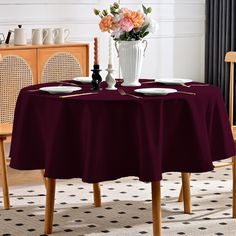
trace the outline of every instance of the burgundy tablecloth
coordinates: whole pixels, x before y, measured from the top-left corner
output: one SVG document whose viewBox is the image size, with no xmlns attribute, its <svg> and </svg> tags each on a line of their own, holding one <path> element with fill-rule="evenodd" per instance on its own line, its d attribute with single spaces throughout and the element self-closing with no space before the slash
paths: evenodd
<svg viewBox="0 0 236 236">
<path fill-rule="evenodd" d="M 146 84 L 141 87 L 169 87 L 184 91 L 196 92 L 196 96 L 177 93 L 165 96 L 145 97 L 138 99 L 126 96 L 122 96 L 116 91 L 100 90 L 100 94 L 63 99 L 56 95 L 52 95 L 38 91 L 32 93 L 26 90 L 42 87 L 42 84 L 25 88 L 20 92 L 16 106 L 12 141 L 10 153 L 11 159 L 10 167 L 23 170 L 46 169 L 45 176 L 53 178 L 69 178 L 78 177 L 87 182 L 98 182 L 128 176 L 137 176 L 143 181 L 151 181 L 160 180 L 163 172 L 171 171 L 186 172 L 201 172 L 213 170 L 212 161 L 228 158 L 235 154 L 234 144 L 225 108 L 220 91 L 216 86 L 186 88 L 181 86 L 170 86 L 158 84 Z M 91 91 L 90 85 L 81 85 L 83 91 Z M 133 87 L 124 87 L 125 90 L 135 94 Z"/>
</svg>

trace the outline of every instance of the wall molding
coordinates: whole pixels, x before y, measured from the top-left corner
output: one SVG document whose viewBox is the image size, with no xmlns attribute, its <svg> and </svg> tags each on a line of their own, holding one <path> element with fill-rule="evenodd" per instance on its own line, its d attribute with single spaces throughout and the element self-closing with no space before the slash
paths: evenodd
<svg viewBox="0 0 236 236">
<path fill-rule="evenodd" d="M 200 38 L 204 36 L 205 35 L 204 32 L 200 33 L 189 33 L 185 32 L 187 33 L 183 33 L 179 34 L 181 33 L 171 34 L 158 34 L 151 36 L 150 36 L 146 39 L 152 39 L 167 38 L 186 38 L 184 39 L 189 38 Z"/>
<path fill-rule="evenodd" d="M 180 34 L 176 33 L 178 34 L 170 34 L 156 35 L 147 37 L 147 40 L 155 40 L 163 38 L 185 38 L 183 39 L 190 38 L 201 38 L 205 36 L 205 34 L 203 33 L 184 33 Z M 78 37 L 70 37 L 70 38 L 69 42 L 88 42 L 93 43 L 93 37 L 87 36 L 82 36 Z"/>
<path fill-rule="evenodd" d="M 53 18 L 21 18 L 1 19 L 0 17 L 0 21 L 2 26 L 7 25 L 16 25 L 20 22 L 25 25 L 40 24 L 40 25 L 45 24 L 94 24 L 98 25 L 99 20 L 93 17 L 73 17 L 63 18 L 55 17 Z M 201 16 L 203 17 L 195 18 L 162 18 L 156 19 L 158 23 L 163 23 L 167 22 L 174 23 L 199 22 L 200 23 L 205 22 L 205 17 Z"/>
<path fill-rule="evenodd" d="M 79 40 L 79 42 L 83 41 L 93 43 L 94 41 L 94 37 L 88 36 L 81 36 L 79 37 L 69 37 L 69 42 L 73 43 L 74 42 L 78 42 Z"/>
</svg>

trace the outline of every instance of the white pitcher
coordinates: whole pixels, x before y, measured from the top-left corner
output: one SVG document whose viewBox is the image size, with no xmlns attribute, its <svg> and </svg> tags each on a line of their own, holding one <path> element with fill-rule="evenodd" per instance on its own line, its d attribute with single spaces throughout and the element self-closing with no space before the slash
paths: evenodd
<svg viewBox="0 0 236 236">
<path fill-rule="evenodd" d="M 65 42 L 69 36 L 70 32 L 70 30 L 69 29 L 61 28 L 56 28 L 54 31 L 56 32 L 55 43 L 57 44 L 61 44 L 65 43 Z"/>
<path fill-rule="evenodd" d="M 47 28 L 43 29 L 43 37 L 45 37 L 43 43 L 43 44 L 47 44 L 49 45 L 54 44 L 55 37 L 57 36 L 57 32 L 54 31 L 53 28 Z"/>
<path fill-rule="evenodd" d="M 43 30 L 39 28 L 35 28 L 37 29 L 32 29 L 32 45 L 42 45 L 46 38 L 48 34 L 48 32 L 47 30 L 43 36 Z"/>
</svg>

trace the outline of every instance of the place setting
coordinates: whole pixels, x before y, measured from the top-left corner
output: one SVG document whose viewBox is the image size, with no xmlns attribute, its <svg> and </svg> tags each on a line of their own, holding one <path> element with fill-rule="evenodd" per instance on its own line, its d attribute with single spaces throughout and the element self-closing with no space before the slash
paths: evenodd
<svg viewBox="0 0 236 236">
<path fill-rule="evenodd" d="M 78 86 L 64 86 L 58 85 L 60 86 L 47 86 L 36 89 L 31 90 L 27 90 L 27 91 L 32 92 L 38 91 L 45 92 L 52 95 L 60 95 L 59 98 L 66 98 L 82 96 L 96 94 L 98 94 L 98 92 L 91 92 L 75 93 L 73 92 L 77 92 L 82 90 L 82 88 Z M 66 94 L 64 95 L 61 94 Z"/>
<path fill-rule="evenodd" d="M 196 86 L 203 87 L 210 86 L 207 84 L 197 82 L 196 84 L 188 84 L 186 83 L 196 82 L 191 79 L 181 78 L 161 78 L 159 79 L 155 79 L 151 81 L 145 81 L 141 83 L 144 84 L 148 84 L 159 83 L 167 85 L 178 85 L 189 88 L 192 87 Z"/>
<path fill-rule="evenodd" d="M 158 79 L 155 79 L 151 81 L 142 81 L 141 84 L 143 85 L 148 84 L 146 85 L 153 84 L 158 84 L 170 86 L 179 86 L 187 88 L 196 87 L 207 87 L 210 85 L 197 82 L 196 84 L 188 84 L 194 82 L 196 82 L 191 79 L 181 78 L 162 78 Z M 134 91 L 140 94 L 142 94 L 146 96 L 164 96 L 169 94 L 178 93 L 184 94 L 191 95 L 195 96 L 197 94 L 194 92 L 184 91 L 176 89 L 177 88 L 167 87 L 160 87 L 162 88 L 156 87 L 150 87 L 146 88 L 142 88 L 136 89 Z"/>
<path fill-rule="evenodd" d="M 46 92 L 50 94 L 69 94 L 82 89 L 81 87 L 69 86 L 62 86 L 58 85 L 60 86 L 50 86 L 42 87 L 37 90 L 41 91 Z"/>
<path fill-rule="evenodd" d="M 138 93 L 142 94 L 146 96 L 163 96 L 174 93 L 178 93 L 190 95 L 195 95 L 197 94 L 192 92 L 180 91 L 175 89 L 167 88 L 142 88 L 138 89 L 133 90 Z"/>
<path fill-rule="evenodd" d="M 53 95 L 68 94 L 65 96 L 60 96 L 60 98 L 64 98 L 71 97 L 87 95 L 94 94 L 98 94 L 93 92 L 80 93 L 72 94 L 73 93 L 82 90 L 82 86 L 81 88 L 79 83 L 86 85 L 84 84 L 91 84 L 92 80 L 91 77 L 84 77 L 80 76 L 82 77 L 76 77 L 71 80 L 73 81 L 63 81 L 55 82 L 59 84 L 57 85 L 53 85 L 41 87 L 36 89 L 30 89 L 25 91 L 30 92 L 35 92 L 39 91 L 40 92 L 44 92 Z"/>
</svg>

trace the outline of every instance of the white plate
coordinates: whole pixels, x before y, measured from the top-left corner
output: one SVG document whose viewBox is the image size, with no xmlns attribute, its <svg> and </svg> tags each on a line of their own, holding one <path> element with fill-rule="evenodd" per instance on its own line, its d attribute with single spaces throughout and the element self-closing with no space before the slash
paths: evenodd
<svg viewBox="0 0 236 236">
<path fill-rule="evenodd" d="M 69 86 L 50 86 L 48 87 L 42 87 L 38 90 L 47 92 L 49 93 L 52 94 L 67 94 L 71 93 L 75 91 L 81 90 L 81 87 Z"/>
<path fill-rule="evenodd" d="M 155 82 L 159 82 L 165 84 L 167 84 L 176 85 L 188 83 L 193 81 L 191 79 L 177 78 L 162 78 L 160 79 L 156 79 Z"/>
<path fill-rule="evenodd" d="M 85 83 L 91 83 L 92 82 L 92 78 L 90 77 L 76 77 L 74 78 L 73 79 L 73 80 L 78 82 Z"/>
<path fill-rule="evenodd" d="M 143 95 L 151 96 L 166 95 L 168 94 L 177 92 L 177 90 L 176 89 L 164 88 L 144 88 L 142 89 L 136 89 L 133 91 L 140 93 L 145 94 Z"/>
</svg>

